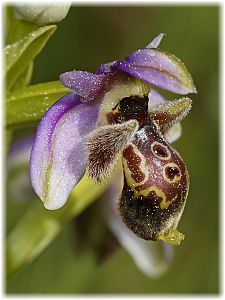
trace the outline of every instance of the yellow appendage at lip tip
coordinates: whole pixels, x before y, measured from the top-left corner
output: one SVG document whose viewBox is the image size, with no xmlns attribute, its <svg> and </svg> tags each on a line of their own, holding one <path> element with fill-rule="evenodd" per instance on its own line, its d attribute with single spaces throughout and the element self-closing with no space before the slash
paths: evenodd
<svg viewBox="0 0 225 300">
<path fill-rule="evenodd" d="M 161 240 L 162 240 L 174 246 L 176 246 L 180 245 L 181 241 L 184 240 L 185 236 L 180 232 L 176 229 L 172 229 L 168 232 L 163 234 L 159 234 L 158 239 Z"/>
</svg>

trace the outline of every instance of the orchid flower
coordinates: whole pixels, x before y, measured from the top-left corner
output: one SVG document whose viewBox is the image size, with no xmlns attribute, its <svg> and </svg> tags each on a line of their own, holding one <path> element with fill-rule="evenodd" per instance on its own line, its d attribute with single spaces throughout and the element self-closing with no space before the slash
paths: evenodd
<svg viewBox="0 0 225 300">
<path fill-rule="evenodd" d="M 178 94 L 184 95 L 196 92 L 191 76 L 182 62 L 173 55 L 159 49 L 159 45 L 164 34 L 160 34 L 145 48 L 134 52 L 123 60 L 104 64 L 99 67 L 95 74 L 83 71 L 73 71 L 62 74 L 59 79 L 63 85 L 73 91 L 56 102 L 45 114 L 38 127 L 32 151 L 30 164 L 31 180 L 34 190 L 41 199 L 47 209 L 53 210 L 62 207 L 65 203 L 71 191 L 82 178 L 86 170 L 90 178 L 97 182 L 102 182 L 112 174 L 116 166 L 122 161 L 124 177 L 124 185 L 120 202 L 120 213 L 124 222 L 133 232 L 141 238 L 155 240 L 161 239 L 173 244 L 179 244 L 183 237 L 176 229 L 185 205 L 189 185 L 188 174 L 184 163 L 179 154 L 171 147 L 170 143 L 176 140 L 181 134 L 180 122 L 187 114 L 191 107 L 191 100 L 185 97 L 174 101 L 167 101 L 156 91 L 151 87 L 154 86 Z"/>
<path fill-rule="evenodd" d="M 171 245 L 169 245 L 162 241 L 161 243 L 157 244 L 153 242 L 146 241 L 138 237 L 126 228 L 126 227 L 121 220 L 117 209 L 116 208 L 116 199 L 120 196 L 122 185 L 122 176 L 118 177 L 110 184 L 101 197 L 101 207 L 103 215 L 105 218 L 105 222 L 112 232 L 119 243 L 130 255 L 136 265 L 143 273 L 152 278 L 157 278 L 167 271 L 173 258 L 174 251 Z M 25 137 L 13 143 L 10 148 L 8 162 L 8 182 L 9 186 L 8 191 L 10 199 L 18 203 L 30 201 L 36 199 L 30 182 L 29 173 L 29 160 L 34 138 L 33 134 L 32 136 Z"/>
</svg>

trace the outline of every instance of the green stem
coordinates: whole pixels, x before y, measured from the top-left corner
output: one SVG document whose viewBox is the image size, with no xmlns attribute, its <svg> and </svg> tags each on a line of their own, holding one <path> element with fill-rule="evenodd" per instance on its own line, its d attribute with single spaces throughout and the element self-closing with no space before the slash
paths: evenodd
<svg viewBox="0 0 225 300">
<path fill-rule="evenodd" d="M 99 197 L 106 187 L 106 185 L 97 185 L 93 183 L 85 176 L 82 180 L 72 192 L 65 206 L 59 210 L 53 211 L 46 210 L 39 201 L 33 203 L 28 211 L 10 233 L 7 240 L 7 276 L 10 276 L 26 264 L 33 260 L 60 232 L 64 224 L 79 214 L 89 205 Z"/>
</svg>

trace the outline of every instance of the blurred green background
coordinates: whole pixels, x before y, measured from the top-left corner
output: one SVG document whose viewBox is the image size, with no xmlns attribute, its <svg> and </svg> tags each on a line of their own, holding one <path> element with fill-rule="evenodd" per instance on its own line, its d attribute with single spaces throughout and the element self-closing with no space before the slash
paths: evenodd
<svg viewBox="0 0 225 300">
<path fill-rule="evenodd" d="M 96 251 L 99 251 L 99 243 L 94 240 L 104 225 L 96 217 L 96 227 L 90 222 L 90 233 L 94 227 L 90 243 L 83 241 L 85 245 L 77 256 L 75 249 L 74 222 L 67 224 L 60 235 L 31 263 L 9 279 L 6 292 L 17 294 L 47 294 L 100 293 L 176 294 L 219 294 L 219 226 L 218 147 L 218 122 L 219 72 L 218 68 L 219 58 L 219 16 L 220 8 L 216 6 L 170 6 L 99 7 L 83 7 L 73 6 L 65 20 L 58 24 L 58 28 L 42 53 L 36 58 L 32 83 L 36 83 L 57 80 L 61 73 L 74 69 L 94 72 L 101 63 L 123 58 L 131 52 L 148 44 L 151 39 L 161 32 L 167 33 L 159 47 L 174 54 L 184 62 L 193 77 L 198 93 L 190 96 L 193 100 L 193 108 L 190 114 L 183 122 L 183 137 L 173 145 L 182 155 L 188 167 L 191 181 L 190 192 L 185 210 L 178 229 L 187 236 L 180 246 L 175 249 L 175 257 L 170 269 L 164 276 L 156 280 L 148 278 L 139 271 L 128 254 L 121 248 L 99 265 L 96 261 Z M 23 212 L 29 204 L 10 203 L 8 209 L 8 230 L 12 227 L 18 217 L 18 211 Z M 88 210 L 97 214 L 99 208 L 97 202 Z M 170 99 L 178 96 L 163 92 Z"/>
</svg>

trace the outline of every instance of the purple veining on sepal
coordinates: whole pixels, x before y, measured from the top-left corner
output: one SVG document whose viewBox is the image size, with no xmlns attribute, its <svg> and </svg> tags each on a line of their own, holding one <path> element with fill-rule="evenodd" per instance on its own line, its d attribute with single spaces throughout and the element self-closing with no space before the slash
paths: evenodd
<svg viewBox="0 0 225 300">
<path fill-rule="evenodd" d="M 86 163 L 86 156 L 84 144 L 84 136 L 94 129 L 98 113 L 99 103 L 81 103 L 79 96 L 72 93 L 63 97 L 54 104 L 47 112 L 42 119 L 39 125 L 31 154 L 30 167 L 31 179 L 34 190 L 42 200 L 46 208 L 51 209 L 57 209 L 64 205 L 68 197 L 70 192 L 82 177 L 85 171 Z"/>
<path fill-rule="evenodd" d="M 116 68 L 131 75 L 132 76 L 163 89 L 179 94 L 183 94 L 194 93 L 196 92 L 191 76 L 183 63 L 177 58 L 173 55 L 162 51 L 158 49 L 141 49 L 134 52 L 122 61 L 118 62 Z"/>
<path fill-rule="evenodd" d="M 151 49 L 158 48 L 158 47 L 161 42 L 161 41 L 165 34 L 163 33 L 161 33 L 153 39 L 146 47 L 147 49 Z"/>
<path fill-rule="evenodd" d="M 91 73 L 84 71 L 70 71 L 72 72 L 67 72 L 60 75 L 60 80 L 63 85 L 68 88 L 74 91 L 75 93 L 83 98 L 84 102 L 89 102 L 95 100 L 104 89 L 105 88 L 105 84 L 108 78 L 108 76 L 103 74 L 99 74 L 99 75 Z"/>
</svg>

